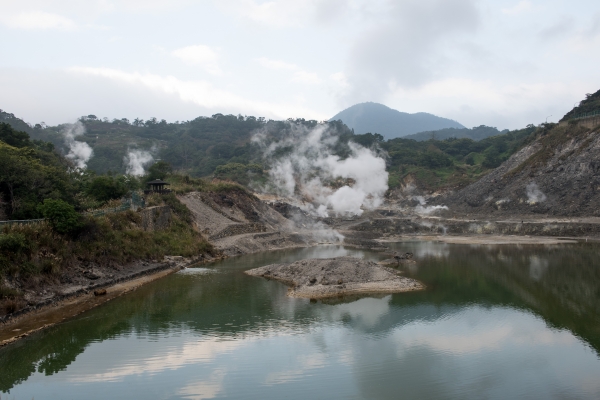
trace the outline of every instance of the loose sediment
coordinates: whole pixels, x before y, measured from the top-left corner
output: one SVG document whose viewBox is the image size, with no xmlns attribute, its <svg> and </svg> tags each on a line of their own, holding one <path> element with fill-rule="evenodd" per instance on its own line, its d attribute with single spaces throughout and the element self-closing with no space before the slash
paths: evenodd
<svg viewBox="0 0 600 400">
<path fill-rule="evenodd" d="M 302 260 L 289 264 L 273 264 L 245 271 L 248 275 L 277 280 L 291 287 L 287 295 L 291 297 L 308 298 L 322 298 L 335 297 L 343 295 L 369 293 L 394 293 L 421 290 L 426 287 L 420 282 L 413 279 L 401 276 L 396 270 L 379 265 L 374 262 L 352 257 L 340 257 L 329 259 L 310 259 Z"/>
</svg>

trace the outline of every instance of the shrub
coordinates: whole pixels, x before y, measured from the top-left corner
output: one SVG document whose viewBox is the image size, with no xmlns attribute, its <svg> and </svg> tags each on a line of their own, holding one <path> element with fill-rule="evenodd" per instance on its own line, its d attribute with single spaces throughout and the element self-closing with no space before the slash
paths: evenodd
<svg viewBox="0 0 600 400">
<path fill-rule="evenodd" d="M 25 252 L 29 250 L 29 244 L 26 238 L 23 234 L 19 233 L 7 233 L 5 234 L 0 234 L 0 252 L 7 252 L 20 253 Z"/>
<path fill-rule="evenodd" d="M 115 178 L 111 176 L 103 175 L 94 178 L 88 186 L 87 193 L 100 201 L 105 202 L 114 199 L 120 198 L 128 192 L 128 188 L 123 180 Z"/>
<path fill-rule="evenodd" d="M 475 165 L 475 157 L 476 153 L 470 152 L 464 159 L 464 160 L 467 165 Z"/>
<path fill-rule="evenodd" d="M 82 218 L 75 210 L 73 206 L 61 200 L 45 199 L 43 204 L 38 206 L 38 211 L 42 213 L 44 217 L 48 219 L 51 226 L 56 232 L 64 234 L 74 232 L 82 226 Z"/>
<path fill-rule="evenodd" d="M 193 216 L 191 211 L 183 204 L 179 200 L 174 193 L 166 194 L 161 196 L 165 204 L 171 208 L 175 214 L 179 216 L 182 220 L 188 224 L 192 224 L 193 220 Z"/>
<path fill-rule="evenodd" d="M 168 174 L 172 172 L 172 168 L 170 164 L 164 161 L 159 161 L 154 164 L 148 168 L 146 179 L 148 181 L 159 179 L 164 179 Z"/>
</svg>

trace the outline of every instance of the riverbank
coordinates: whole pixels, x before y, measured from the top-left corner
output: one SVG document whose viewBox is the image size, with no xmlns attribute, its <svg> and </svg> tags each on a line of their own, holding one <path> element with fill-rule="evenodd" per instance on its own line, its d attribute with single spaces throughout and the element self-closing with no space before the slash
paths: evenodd
<svg viewBox="0 0 600 400">
<path fill-rule="evenodd" d="M 576 243 L 586 238 L 577 238 L 573 237 L 567 238 L 562 238 L 538 236 L 522 236 L 508 235 L 504 236 L 498 235 L 460 236 L 438 235 L 408 236 L 408 235 L 403 236 L 387 237 L 377 241 L 383 244 L 400 242 L 404 240 L 433 241 L 441 242 L 451 244 L 467 244 L 490 245 L 506 245 L 510 244 L 533 245 L 548 245 Z M 600 240 L 596 238 L 595 241 Z"/>
<path fill-rule="evenodd" d="M 137 263 L 127 266 L 127 271 L 111 278 L 83 288 L 79 287 L 67 287 L 63 293 L 30 305 L 14 313 L 0 318 L 0 347 L 73 317 L 115 298 L 132 291 L 146 284 L 164 277 L 192 265 L 211 262 L 221 258 L 193 257 L 192 258 L 174 257 L 165 257 L 165 261 L 160 263 Z"/>
</svg>

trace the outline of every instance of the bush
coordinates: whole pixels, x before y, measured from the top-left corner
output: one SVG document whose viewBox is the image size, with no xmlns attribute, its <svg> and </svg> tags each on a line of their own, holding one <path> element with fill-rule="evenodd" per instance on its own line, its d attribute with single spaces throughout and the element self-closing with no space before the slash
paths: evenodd
<svg viewBox="0 0 600 400">
<path fill-rule="evenodd" d="M 170 173 L 172 172 L 172 168 L 170 164 L 164 161 L 159 161 L 154 164 L 148 168 L 146 179 L 148 181 L 159 179 L 162 180 Z"/>
<path fill-rule="evenodd" d="M 192 224 L 193 220 L 193 215 L 191 211 L 183 204 L 179 200 L 173 193 L 167 194 L 161 196 L 165 204 L 171 208 L 175 214 L 179 216 L 182 220 L 188 224 Z"/>
<path fill-rule="evenodd" d="M 45 199 L 43 204 L 38 206 L 38 211 L 42 213 L 44 217 L 48 219 L 51 226 L 56 232 L 64 234 L 74 232 L 82 226 L 82 218 L 75 210 L 73 206 L 61 200 Z"/>
<path fill-rule="evenodd" d="M 26 238 L 23 234 L 17 233 L 8 233 L 6 234 L 0 234 L 0 252 L 7 252 L 20 253 L 25 252 L 29 250 L 29 244 Z"/>
<path fill-rule="evenodd" d="M 111 176 L 103 175 L 94 178 L 88 186 L 87 193 L 99 201 L 105 202 L 114 199 L 120 198 L 128 192 L 128 188 L 123 180 L 117 179 Z"/>
<path fill-rule="evenodd" d="M 471 165 L 471 166 L 475 165 L 475 157 L 476 153 L 470 152 L 464 159 L 464 160 L 467 165 Z"/>
</svg>

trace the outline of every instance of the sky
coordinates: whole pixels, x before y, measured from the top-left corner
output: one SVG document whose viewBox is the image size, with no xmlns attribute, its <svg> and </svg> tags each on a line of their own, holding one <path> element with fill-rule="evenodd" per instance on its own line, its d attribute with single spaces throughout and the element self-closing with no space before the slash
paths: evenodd
<svg viewBox="0 0 600 400">
<path fill-rule="evenodd" d="M 110 118 L 156 118 L 174 122 L 220 113 L 277 119 L 298 118 L 325 120 L 353 104 L 372 100 L 404 112 L 426 112 L 455 120 L 468 127 L 483 125 L 512 129 L 559 119 L 588 94 L 600 90 L 600 4 L 595 0 L 279 0 L 264 1 L 258 0 L 0 0 L 0 108 L 32 123 L 61 124 L 89 114 Z"/>
</svg>

